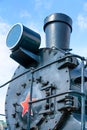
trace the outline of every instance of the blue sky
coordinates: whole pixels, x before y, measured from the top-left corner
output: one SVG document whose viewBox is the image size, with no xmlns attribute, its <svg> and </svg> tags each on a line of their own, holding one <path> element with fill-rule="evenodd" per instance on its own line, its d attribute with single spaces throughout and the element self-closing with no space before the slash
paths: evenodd
<svg viewBox="0 0 87 130">
<path fill-rule="evenodd" d="M 74 53 L 87 57 L 87 0 L 45 0 L 0 0 L 0 54 L 0 85 L 11 78 L 15 70 L 18 65 L 16 62 L 9 58 L 10 52 L 8 48 L 6 46 L 6 37 L 9 30 L 15 23 L 19 23 L 19 22 L 32 29 L 40 34 L 42 38 L 41 47 L 44 47 L 45 45 L 45 38 L 43 29 L 44 19 L 44 18 L 50 14 L 55 13 L 64 13 L 68 15 L 72 18 L 73 22 L 73 30 L 71 36 L 70 44 L 70 48 L 72 48 Z M 6 90 L 7 87 L 0 89 L 0 113 L 4 113 L 4 102 L 7 89 Z M 1 116 L 0 119 L 2 119 Z"/>
<path fill-rule="evenodd" d="M 52 13 L 61 12 L 59 13 L 64 13 L 68 15 L 72 18 L 73 22 L 73 32 L 71 38 L 71 42 L 70 47 L 76 50 L 77 47 L 77 52 L 79 51 L 78 48 L 78 46 L 83 47 L 83 43 L 86 48 L 85 44 L 87 28 L 87 1 L 85 0 L 60 0 L 62 1 L 56 0 L 48 0 L 50 1 L 44 0 L 25 0 L 27 1 L 21 0 L 7 0 L 9 1 L 4 0 L 0 0 L 0 17 L 4 23 L 5 21 L 6 25 L 7 23 L 9 27 L 16 23 L 20 22 L 32 29 L 33 29 L 38 32 L 42 35 L 42 42 L 44 45 L 43 40 L 44 42 L 43 37 L 44 34 L 43 29 L 43 21 L 45 17 Z M 81 54 L 85 54 L 83 53 L 81 52 Z M 86 52 L 85 53 L 86 55 Z"/>
</svg>

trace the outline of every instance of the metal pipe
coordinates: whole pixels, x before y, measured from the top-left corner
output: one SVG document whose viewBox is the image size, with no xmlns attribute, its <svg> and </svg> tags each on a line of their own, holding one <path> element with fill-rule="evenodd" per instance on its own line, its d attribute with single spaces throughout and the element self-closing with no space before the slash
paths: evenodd
<svg viewBox="0 0 87 130">
<path fill-rule="evenodd" d="M 28 111 L 27 120 L 27 130 L 30 130 L 31 118 L 31 109 L 32 105 L 31 101 L 32 103 L 32 98 L 33 86 L 33 74 L 31 69 L 31 71 L 32 75 L 30 76 L 32 76 L 31 79 L 30 94 L 30 98 Z"/>
<path fill-rule="evenodd" d="M 62 93 L 53 95 L 43 98 L 33 101 L 29 102 L 31 104 L 43 101 L 49 99 L 50 99 L 64 95 L 69 94 L 73 95 L 78 97 L 79 95 L 79 97 L 84 96 L 86 96 L 84 94 L 79 92 L 70 90 L 71 91 L 69 91 Z"/>
<path fill-rule="evenodd" d="M 87 60 L 85 58 L 78 55 L 72 54 L 68 54 L 70 55 L 65 55 L 65 56 L 52 62 L 45 65 L 37 68 L 35 69 L 34 69 L 32 73 L 36 73 L 35 72 L 44 68 L 48 66 L 58 62 L 66 58 L 73 57 L 79 58 L 81 61 L 83 59 L 85 61 Z M 29 70 L 23 73 L 12 79 L 1 85 L 0 88 L 1 88 L 5 86 L 11 82 L 17 79 L 18 78 L 19 78 L 27 73 L 31 72 L 30 71 L 30 68 Z"/>
<path fill-rule="evenodd" d="M 82 96 L 81 99 L 81 130 L 85 130 L 85 96 Z M 84 86 L 84 60 L 82 60 L 81 73 L 81 93 L 85 93 Z"/>
</svg>

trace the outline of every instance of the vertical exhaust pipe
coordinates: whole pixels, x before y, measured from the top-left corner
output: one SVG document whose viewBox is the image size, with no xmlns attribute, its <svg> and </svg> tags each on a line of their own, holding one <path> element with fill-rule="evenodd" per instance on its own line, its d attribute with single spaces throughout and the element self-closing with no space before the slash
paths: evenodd
<svg viewBox="0 0 87 130">
<path fill-rule="evenodd" d="M 70 36 L 70 35 L 72 31 L 72 19 L 68 16 L 64 14 L 58 13 L 54 13 L 56 14 L 53 14 L 47 17 L 46 18 L 44 21 L 44 30 L 46 34 L 46 47 L 50 47 L 48 48 L 54 47 L 64 50 L 69 50 Z"/>
</svg>

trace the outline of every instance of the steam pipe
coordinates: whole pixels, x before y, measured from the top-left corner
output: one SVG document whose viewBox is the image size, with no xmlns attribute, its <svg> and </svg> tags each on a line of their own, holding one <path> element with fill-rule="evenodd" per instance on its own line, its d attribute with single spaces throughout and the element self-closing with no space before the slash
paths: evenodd
<svg viewBox="0 0 87 130">
<path fill-rule="evenodd" d="M 81 99 L 81 130 L 85 130 L 85 96 L 82 96 Z M 84 86 L 84 60 L 82 60 L 81 74 L 81 93 L 85 93 Z"/>
</svg>

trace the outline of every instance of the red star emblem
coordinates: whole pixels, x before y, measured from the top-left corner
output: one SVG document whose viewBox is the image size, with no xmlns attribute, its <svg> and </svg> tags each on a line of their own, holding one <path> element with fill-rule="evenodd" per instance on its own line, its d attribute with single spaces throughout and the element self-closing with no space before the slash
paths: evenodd
<svg viewBox="0 0 87 130">
<path fill-rule="evenodd" d="M 23 109 L 22 113 L 22 117 L 28 112 L 29 108 L 30 95 L 30 93 L 27 94 L 29 95 L 27 95 L 25 100 L 24 101 L 20 103 Z M 32 101 L 35 101 L 37 99 L 33 98 L 32 97 Z M 33 115 L 32 109 L 31 111 L 31 115 Z"/>
</svg>

